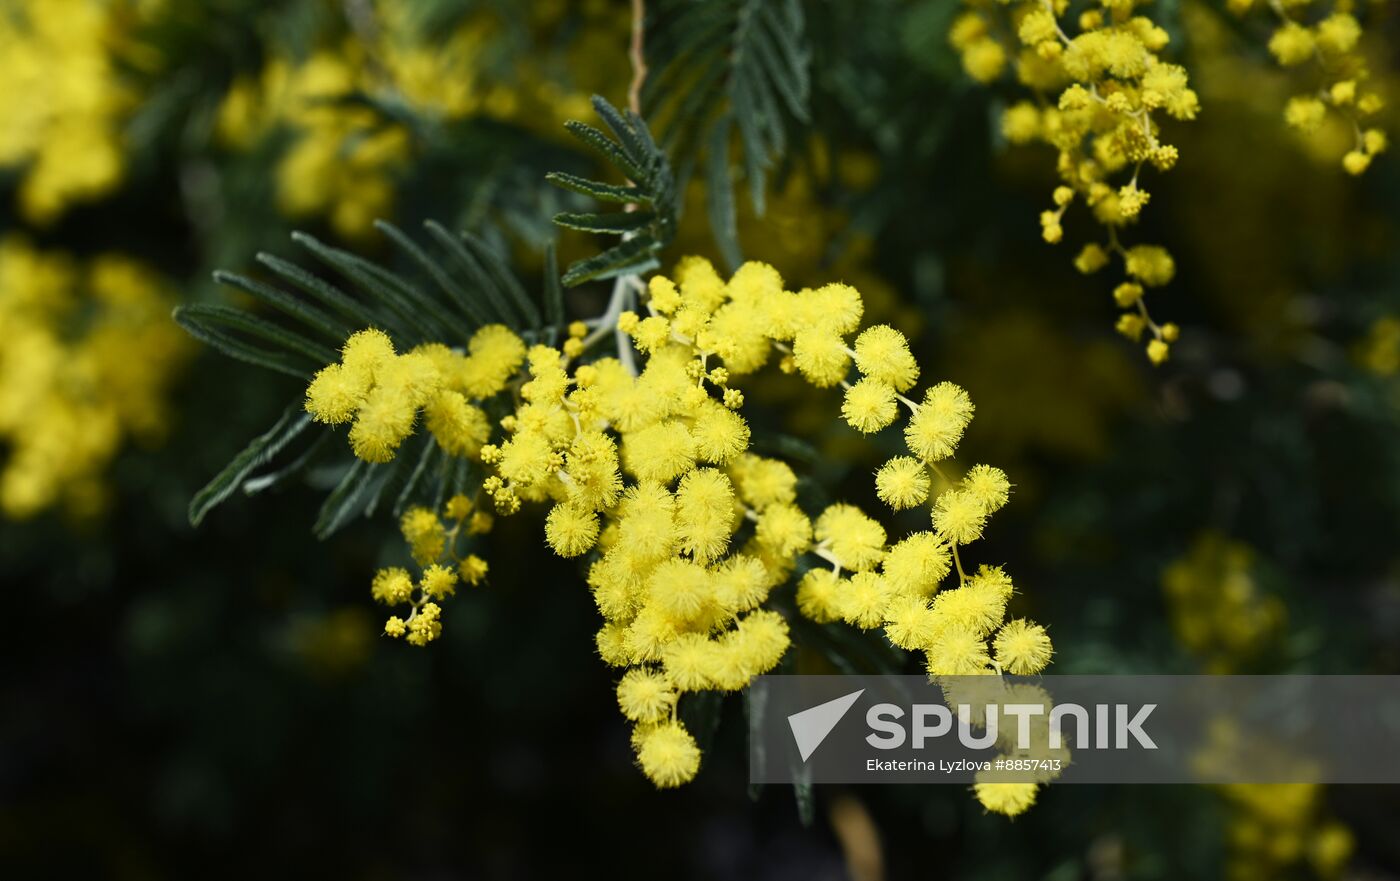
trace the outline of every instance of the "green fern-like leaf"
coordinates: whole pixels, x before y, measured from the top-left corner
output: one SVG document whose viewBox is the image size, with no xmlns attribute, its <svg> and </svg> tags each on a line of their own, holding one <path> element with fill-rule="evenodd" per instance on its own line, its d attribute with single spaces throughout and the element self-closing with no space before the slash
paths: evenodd
<svg viewBox="0 0 1400 881">
<path fill-rule="evenodd" d="M 578 121 L 567 122 L 568 130 L 626 176 L 631 183 L 624 186 L 599 182 L 564 173 L 550 173 L 546 179 L 562 188 L 592 196 L 602 201 L 627 203 L 632 210 L 603 213 L 562 213 L 555 216 L 554 222 L 567 228 L 622 236 L 623 241 L 598 255 L 571 263 L 563 277 L 563 284 L 573 286 L 586 281 L 642 272 L 658 266 L 657 255 L 674 237 L 678 211 L 677 192 L 669 161 L 641 119 L 629 111 L 621 113 L 602 97 L 593 97 L 593 105 L 613 137 L 594 127 Z"/>
<path fill-rule="evenodd" d="M 757 214 L 763 215 L 768 171 L 787 153 L 790 125 L 809 121 L 809 54 L 805 41 L 805 20 L 800 0 L 660 0 L 650 5 L 646 50 L 653 70 L 643 94 L 644 110 L 685 176 L 698 167 L 705 174 L 711 224 L 719 248 L 732 269 L 742 258 L 736 234 L 734 187 L 741 174 Z M 739 175 L 730 159 L 737 138 Z"/>
<path fill-rule="evenodd" d="M 545 279 L 543 311 L 490 246 L 474 236 L 454 234 L 431 220 L 424 225 L 430 243 L 424 246 L 390 223 L 375 224 L 397 249 L 409 271 L 400 271 L 325 244 L 300 232 L 292 237 L 322 268 L 324 276 L 272 255 L 259 254 L 257 260 L 270 276 L 266 281 L 219 270 L 214 281 L 245 293 L 280 315 L 266 315 L 219 304 L 190 304 L 176 308 L 175 319 L 192 335 L 231 357 L 307 381 L 322 366 L 338 360 L 338 351 L 352 332 L 373 326 L 387 332 L 400 352 L 429 341 L 464 346 L 478 327 L 490 323 L 505 324 L 528 339 L 555 338 L 566 320 L 557 275 Z M 266 491 L 303 472 L 329 448 L 342 450 L 339 462 L 322 463 L 339 475 L 320 512 L 314 531 L 323 539 L 358 517 L 392 503 L 395 512 L 414 502 L 438 505 L 449 495 L 473 491 L 481 478 L 466 461 L 447 456 L 428 433 L 420 432 L 408 440 L 392 462 L 372 465 L 353 458 L 345 444 L 323 444 L 331 429 L 318 427 L 317 436 L 295 453 L 291 448 L 311 426 L 298 398 L 268 431 L 252 440 L 190 503 L 189 518 L 196 525 L 241 487 L 245 495 Z M 549 273 L 557 273 L 551 250 L 546 262 Z M 275 461 L 284 453 L 290 462 Z"/>
</svg>

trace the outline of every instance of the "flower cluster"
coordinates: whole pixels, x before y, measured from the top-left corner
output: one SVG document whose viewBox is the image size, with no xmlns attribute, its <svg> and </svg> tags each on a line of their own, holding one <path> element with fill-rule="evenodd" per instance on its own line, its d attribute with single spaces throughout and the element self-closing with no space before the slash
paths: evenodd
<svg viewBox="0 0 1400 881">
<path fill-rule="evenodd" d="M 1062 183 L 1052 193 L 1053 206 L 1041 213 L 1042 237 L 1052 244 L 1062 240 L 1064 214 L 1075 201 L 1083 202 L 1106 231 L 1105 241 L 1084 246 L 1075 259 L 1075 267 L 1085 274 L 1096 273 L 1117 258 L 1126 276 L 1112 294 L 1122 311 L 1117 328 L 1135 342 L 1147 336 L 1146 352 L 1152 363 L 1164 362 L 1179 331 L 1173 323 L 1158 324 L 1147 311 L 1144 289 L 1168 284 L 1174 273 L 1174 261 L 1160 246 L 1125 246 L 1121 230 L 1138 219 L 1151 194 L 1140 185 L 1145 167 L 1168 172 L 1179 158 L 1177 148 L 1161 140 L 1161 120 L 1192 121 L 1200 110 L 1198 96 L 1188 85 L 1186 69 L 1161 59 L 1169 34 L 1147 17 L 1134 14 L 1148 0 L 1107 0 L 1077 16 L 1072 38 L 1066 30 L 1067 0 L 967 0 L 970 7 L 953 25 L 949 39 L 962 55 L 965 70 L 976 79 L 989 82 L 1000 76 L 1014 51 L 1016 78 L 1035 95 L 1006 109 L 1002 132 L 1011 143 L 1045 142 L 1058 150 L 1057 171 Z M 1020 46 L 1007 48 L 997 37 L 1003 16 L 999 7 L 1006 7 Z"/>
<path fill-rule="evenodd" d="M 1213 531 L 1199 535 L 1188 552 L 1165 569 L 1162 579 L 1176 637 L 1186 651 L 1202 662 L 1207 672 L 1220 675 L 1236 673 L 1266 647 L 1283 636 L 1287 612 L 1280 599 L 1259 584 L 1257 553 L 1248 545 Z M 1338 877 L 1350 858 L 1355 841 L 1348 827 L 1328 814 L 1320 786 L 1310 783 L 1278 784 L 1236 783 L 1219 786 L 1229 810 L 1227 878 L 1283 877 L 1309 867 L 1318 878 Z M 1243 751 L 1256 754 L 1269 749 L 1284 762 L 1303 763 L 1305 759 L 1258 736 L 1243 736 L 1235 719 L 1208 720 L 1206 744 L 1191 758 L 1195 766 L 1224 774 L 1239 765 Z"/>
<path fill-rule="evenodd" d="M 1268 43 L 1268 50 L 1282 67 L 1314 66 L 1321 78 L 1316 87 L 1289 100 L 1283 113 L 1288 126 L 1308 134 L 1317 131 L 1331 113 L 1344 120 L 1354 134 L 1353 147 L 1341 158 L 1344 169 L 1353 176 L 1364 173 L 1375 156 L 1386 149 L 1387 136 L 1378 128 L 1365 125 L 1385 106 L 1381 95 L 1370 86 L 1367 63 L 1360 51 L 1362 28 L 1352 12 L 1352 2 L 1317 2 L 1313 0 L 1276 0 L 1266 5 L 1277 22 Z M 1251 0 L 1228 0 L 1232 12 L 1242 15 L 1263 4 Z"/>
<path fill-rule="evenodd" d="M 1355 837 L 1347 826 L 1329 813 L 1323 787 L 1309 783 L 1289 784 L 1229 784 L 1221 788 L 1231 811 L 1228 826 L 1229 855 L 1225 876 L 1230 879 L 1247 879 L 1307 874 L 1324 879 L 1342 877 L 1355 848 Z"/>
<path fill-rule="evenodd" d="M 458 581 L 473 586 L 480 585 L 490 570 L 485 560 L 473 554 L 462 555 L 459 550 L 459 536 L 487 533 L 493 524 L 490 515 L 477 509 L 469 498 L 458 495 L 447 501 L 444 511 L 447 523 L 436 512 L 424 507 L 411 508 L 400 518 L 400 530 L 415 562 L 421 569 L 417 582 L 401 566 L 379 569 L 372 581 L 371 592 L 374 599 L 388 606 L 409 605 L 406 617 L 392 616 L 385 623 L 384 632 L 391 637 L 401 637 L 413 645 L 424 646 L 441 634 L 441 601 L 455 594 Z"/>
<path fill-rule="evenodd" d="M 373 463 L 389 462 L 420 421 L 447 456 L 478 459 L 492 429 L 480 403 L 503 392 L 525 359 L 526 345 L 515 333 L 500 325 L 488 325 L 474 333 L 464 354 L 437 343 L 421 345 L 401 355 L 385 333 L 372 328 L 354 333 L 344 344 L 341 360 L 318 371 L 306 390 L 305 408 L 316 421 L 333 425 L 350 423 L 348 438 L 353 453 L 362 460 Z M 421 646 L 437 637 L 441 630 L 439 602 L 454 593 L 458 579 L 475 586 L 484 579 L 488 566 L 479 556 L 459 554 L 458 537 L 488 532 L 493 517 L 478 507 L 476 500 L 456 495 L 445 504 L 446 526 L 437 512 L 424 508 L 410 509 L 399 523 L 414 560 L 424 569 L 416 583 L 403 568 L 383 569 L 376 575 L 372 588 L 374 599 L 391 606 L 409 603 L 408 618 L 390 617 L 384 632 Z"/>
<path fill-rule="evenodd" d="M 450 455 L 475 458 L 490 434 L 490 425 L 478 403 L 501 392 L 525 358 L 525 345 L 515 333 L 500 325 L 489 325 L 474 333 L 464 354 L 437 343 L 421 345 L 404 354 L 397 354 L 391 341 L 384 332 L 372 328 L 353 334 L 344 345 L 341 361 L 319 370 L 306 391 L 306 409 L 317 421 L 329 424 L 352 423 L 348 439 L 357 458 L 378 464 L 392 460 L 400 444 L 413 432 L 419 411 L 439 447 Z"/>
<path fill-rule="evenodd" d="M 1209 673 L 1233 673 L 1257 655 L 1282 633 L 1287 611 L 1279 598 L 1261 587 L 1257 573 L 1258 564 L 1252 547 L 1217 533 L 1201 533 L 1187 554 L 1170 564 L 1162 574 L 1162 585 L 1169 603 L 1173 629 L 1180 644 L 1202 661 Z"/>
<path fill-rule="evenodd" d="M 19 189 L 19 209 L 28 220 L 41 224 L 55 220 L 70 204 L 103 195 L 118 185 L 124 170 L 122 131 L 127 113 L 135 106 L 135 96 L 122 82 L 115 53 L 124 38 L 122 4 L 91 3 L 86 0 L 30 0 L 8 5 L 0 19 L 0 117 L 6 121 L 0 129 L 0 167 L 22 167 L 23 179 Z"/>
<path fill-rule="evenodd" d="M 328 40 L 306 58 L 276 53 L 258 75 L 240 75 L 232 81 L 218 111 L 217 133 L 223 145 L 243 152 L 287 131 L 292 137 L 275 168 L 278 210 L 292 219 L 326 216 L 337 233 L 354 239 L 370 233 L 375 219 L 391 216 L 397 178 L 407 170 L 419 133 L 363 101 L 352 100 L 358 95 L 371 95 L 386 105 L 398 105 L 424 121 L 452 121 L 477 116 L 534 124 L 554 135 L 565 119 L 581 117 L 589 108 L 587 92 L 561 89 L 555 81 L 534 70 L 514 70 L 509 78 L 492 69 L 492 44 L 501 40 L 502 24 L 485 11 L 468 16 L 457 29 L 437 40 L 425 34 L 410 4 L 364 4 L 374 23 L 372 41 L 360 35 L 337 41 Z M 589 13 L 607 24 L 618 18 L 616 7 Z"/>
<path fill-rule="evenodd" d="M 276 170 L 276 195 L 279 211 L 293 219 L 325 214 L 336 231 L 347 237 L 360 236 L 370 231 L 374 217 L 388 216 L 393 200 L 393 174 L 408 159 L 409 139 L 403 127 L 384 123 L 372 108 L 348 100 L 353 93 L 366 88 L 362 48 L 352 43 L 340 52 L 322 49 L 296 64 L 277 57 L 270 61 L 259 78 L 239 77 L 232 84 L 219 109 L 217 132 L 223 144 L 242 149 L 253 147 L 265 135 L 283 126 L 293 132 L 293 141 L 279 159 Z"/>
<path fill-rule="evenodd" d="M 1370 373 L 1380 377 L 1390 377 L 1400 374 L 1400 317 L 1393 315 L 1383 315 L 1372 322 L 1364 337 L 1352 347 L 1354 360 Z"/>
<path fill-rule="evenodd" d="M 790 645 L 788 621 L 768 603 L 770 592 L 796 575 L 798 611 L 819 623 L 839 621 L 884 633 L 897 647 L 924 652 L 930 675 L 1039 672 L 1053 653 L 1043 627 L 1005 617 L 1013 583 L 1000 568 L 984 566 L 966 575 L 958 551 L 981 536 L 987 517 L 1007 502 L 1011 484 L 1000 469 L 978 464 L 954 483 L 942 474 L 974 412 L 968 395 L 950 382 L 931 385 L 917 403 L 904 395 L 918 383 L 919 369 L 902 334 L 887 325 L 859 329 L 865 305 L 856 289 L 842 283 L 792 293 L 768 264 L 746 263 L 726 282 L 705 259 L 685 258 L 668 277 L 618 279 L 609 311 L 592 326 L 575 322 L 562 346 L 526 345 L 503 326 L 481 329 L 463 354 L 433 344 L 399 355 L 382 333 L 364 330 L 347 341 L 341 361 L 320 371 L 307 390 L 307 408 L 321 422 L 350 424 L 350 445 L 363 460 L 386 461 L 414 428 L 418 411 L 436 442 L 450 454 L 479 459 L 490 471 L 475 499 L 454 498 L 444 513 L 414 509 L 400 523 L 422 575 L 391 567 L 375 576 L 374 597 L 388 604 L 412 604 L 408 618 L 391 617 L 385 631 L 423 645 L 441 630 L 439 601 L 481 564 L 457 557 L 456 536 L 474 531 L 488 500 L 496 515 L 512 515 L 526 503 L 548 503 L 544 541 L 562 558 L 588 558 L 587 582 L 603 619 L 596 646 L 604 661 L 623 670 L 617 689 L 618 707 L 634 726 L 633 745 L 642 771 L 660 788 L 684 784 L 698 772 L 701 753 L 675 711 L 683 693 L 739 690 L 779 663 Z M 852 504 L 836 503 L 813 515 L 797 504 L 797 477 L 787 463 L 752 453 L 743 393 L 733 383 L 773 362 L 820 388 L 845 387 L 844 419 L 859 432 L 875 432 L 895 422 L 901 404 L 911 411 L 903 432 L 910 454 L 888 461 L 876 477 L 877 494 L 896 510 L 928 504 L 935 475 L 944 487 L 929 506 L 930 527 L 892 544 L 883 525 Z M 998 784 L 978 791 L 988 808 L 1014 814 L 1033 802 L 1036 784 Z M 509 392 L 513 406 L 494 440 L 484 416 L 486 399 Z M 607 337 L 618 341 L 618 356 L 588 358 L 591 347 Z M 939 592 L 940 581 L 956 567 L 958 586 Z"/>
<path fill-rule="evenodd" d="M 75 515 L 96 513 L 105 498 L 103 472 L 127 439 L 151 443 L 163 437 L 167 422 L 166 396 L 172 377 L 187 351 L 186 339 L 168 319 L 172 297 L 165 283 L 147 268 L 119 254 L 103 255 L 82 264 L 64 254 L 39 252 L 18 238 L 0 240 L 0 327 L 4 327 L 5 343 L 0 348 L 0 439 L 8 451 L 0 472 L 0 513 L 18 519 L 59 504 Z"/>
</svg>

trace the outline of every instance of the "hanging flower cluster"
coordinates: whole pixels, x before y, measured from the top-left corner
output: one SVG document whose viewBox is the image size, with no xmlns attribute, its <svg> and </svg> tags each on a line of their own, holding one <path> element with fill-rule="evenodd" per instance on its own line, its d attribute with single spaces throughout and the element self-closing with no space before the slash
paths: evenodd
<svg viewBox="0 0 1400 881">
<path fill-rule="evenodd" d="M 1196 117 L 1200 104 L 1183 68 L 1160 58 L 1170 39 L 1151 19 L 1133 13 L 1147 0 L 1109 0 L 1078 15 L 1072 38 L 1066 30 L 1067 0 L 966 0 L 970 8 L 955 21 L 949 36 L 970 75 L 987 83 L 1001 76 L 1013 51 L 1016 77 L 1035 97 L 1015 104 L 1005 111 L 1002 130 L 1011 143 L 1045 142 L 1058 150 L 1057 172 L 1062 182 L 1052 193 L 1053 206 L 1041 213 L 1042 237 L 1051 244 L 1062 241 L 1064 213 L 1077 201 L 1084 203 L 1107 233 L 1104 242 L 1084 245 L 1074 263 L 1085 274 L 1097 273 L 1115 259 L 1121 262 L 1125 278 L 1113 291 L 1114 301 L 1122 311 L 1116 328 L 1135 342 L 1147 336 L 1146 353 L 1153 363 L 1164 362 L 1179 331 L 1173 323 L 1158 324 L 1148 312 L 1144 289 L 1168 284 L 1176 270 L 1170 254 L 1161 246 L 1124 244 L 1122 231 L 1138 219 L 1151 194 L 1140 185 L 1146 167 L 1165 173 L 1175 165 L 1179 151 L 1161 139 L 1161 122 L 1167 118 L 1186 122 Z M 1008 49 L 997 35 L 1007 23 L 1020 45 Z"/>
<path fill-rule="evenodd" d="M 1277 22 L 1268 43 L 1268 50 L 1282 67 L 1312 66 L 1319 74 L 1316 87 L 1289 100 L 1283 114 L 1288 125 L 1307 134 L 1317 131 L 1331 114 L 1345 121 L 1354 134 L 1354 146 L 1343 155 L 1342 165 L 1349 174 L 1360 175 L 1366 171 L 1374 157 L 1386 149 L 1388 139 L 1382 130 L 1367 124 L 1385 106 L 1381 95 L 1372 87 L 1367 63 L 1360 50 L 1362 29 L 1349 0 L 1334 2 L 1311 0 L 1276 0 L 1267 4 L 1249 0 L 1229 0 L 1230 10 L 1243 16 L 1255 8 L 1268 6 L 1267 14 Z"/>
<path fill-rule="evenodd" d="M 589 558 L 587 581 L 604 622 L 596 640 L 601 659 L 623 671 L 616 692 L 642 771 L 660 788 L 680 785 L 695 777 L 702 754 L 675 712 L 682 693 L 739 690 L 780 662 L 791 642 L 788 621 L 767 603 L 772 590 L 797 576 L 797 606 L 804 617 L 882 631 L 896 646 L 924 653 L 930 675 L 1039 672 L 1051 660 L 1052 646 L 1043 627 L 1005 617 L 1013 582 L 1000 568 L 985 565 L 968 575 L 958 551 L 981 536 L 987 518 L 1006 503 L 1012 486 L 1002 470 L 979 464 L 955 481 L 944 470 L 974 412 L 968 394 L 950 383 L 936 383 L 912 400 L 920 371 L 902 334 L 887 325 L 859 329 L 864 308 L 860 293 L 844 283 L 793 293 L 770 265 L 746 263 L 727 282 L 703 259 L 685 258 L 669 277 L 619 279 L 611 308 L 593 327 L 575 322 L 562 346 L 527 345 L 504 326 L 483 327 L 461 353 L 433 343 L 400 355 L 379 331 L 362 331 L 347 341 L 341 361 L 320 371 L 307 390 L 307 408 L 320 422 L 348 424 L 355 455 L 372 462 L 388 461 L 419 420 L 448 454 L 478 459 L 490 470 L 476 498 L 454 497 L 443 512 L 411 509 L 400 524 L 421 572 L 416 581 L 405 569 L 381 569 L 372 585 L 375 599 L 411 610 L 388 620 L 386 633 L 422 645 L 441 632 L 441 603 L 462 579 L 474 583 L 486 575 L 484 561 L 457 553 L 458 538 L 489 529 L 491 516 L 512 515 L 526 503 L 546 503 L 545 542 L 562 558 Z M 896 510 L 929 504 L 935 475 L 946 488 L 931 500 L 929 528 L 892 543 L 882 523 L 847 502 L 810 513 L 797 504 L 797 477 L 787 463 L 752 453 L 738 380 L 774 361 L 819 388 L 844 387 L 843 419 L 863 434 L 886 428 L 907 407 L 903 432 L 909 454 L 889 460 L 875 477 L 878 496 Z M 979 785 L 978 797 L 991 809 L 1014 814 L 1032 804 L 1037 783 Z M 591 347 L 607 337 L 618 340 L 618 357 L 587 358 Z M 511 405 L 497 432 L 484 415 L 497 397 Z M 941 581 L 956 569 L 957 586 L 939 591 Z"/>
</svg>

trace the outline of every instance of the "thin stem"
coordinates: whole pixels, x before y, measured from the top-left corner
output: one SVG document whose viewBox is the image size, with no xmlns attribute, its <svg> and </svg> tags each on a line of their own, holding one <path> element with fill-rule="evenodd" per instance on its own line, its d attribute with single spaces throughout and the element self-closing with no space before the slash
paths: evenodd
<svg viewBox="0 0 1400 881">
<path fill-rule="evenodd" d="M 631 41 L 629 54 L 632 68 L 632 77 L 628 92 L 629 106 L 633 113 L 641 117 L 641 94 L 648 72 L 644 54 L 645 10 L 645 0 L 632 0 L 632 20 Z"/>
<path fill-rule="evenodd" d="M 586 350 L 614 331 L 619 317 L 623 309 L 626 293 L 626 277 L 620 276 L 615 281 L 609 302 L 603 314 L 597 320 L 596 328 L 582 341 L 582 346 Z"/>
<path fill-rule="evenodd" d="M 614 327 L 614 331 L 619 360 L 628 374 L 634 377 L 638 376 L 638 372 L 631 338 L 618 327 Z M 619 279 L 623 293 L 623 305 L 632 305 L 632 293 L 626 282 L 626 277 Z"/>
</svg>

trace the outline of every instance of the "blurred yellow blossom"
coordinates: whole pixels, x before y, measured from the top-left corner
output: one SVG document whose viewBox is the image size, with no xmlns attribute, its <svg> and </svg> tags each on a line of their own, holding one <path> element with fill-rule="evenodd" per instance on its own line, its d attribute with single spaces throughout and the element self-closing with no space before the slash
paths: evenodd
<svg viewBox="0 0 1400 881">
<path fill-rule="evenodd" d="M 148 443 L 161 439 L 167 427 L 166 395 L 175 369 L 187 352 L 186 338 L 168 318 L 172 295 L 165 282 L 147 268 L 124 256 L 109 253 L 82 263 L 64 254 L 38 252 L 20 238 L 0 240 L 0 323 L 7 339 L 0 349 L 0 442 L 7 448 L 0 471 L 0 509 L 7 517 L 25 517 L 60 503 L 77 515 L 98 511 L 104 495 L 103 471 L 128 438 Z"/>
<path fill-rule="evenodd" d="M 1210 672 L 1231 673 L 1258 656 L 1282 631 L 1286 621 L 1286 610 L 1279 598 L 1261 587 L 1258 579 L 1257 556 L 1251 547 L 1213 531 L 1200 534 L 1187 554 L 1172 563 L 1163 573 L 1162 582 L 1169 606 L 1173 629 L 1184 647 L 1202 660 Z"/>
<path fill-rule="evenodd" d="M 1306 134 L 1316 132 L 1330 113 L 1341 119 L 1352 134 L 1352 146 L 1342 155 L 1342 167 L 1354 176 L 1365 172 L 1375 156 L 1387 149 L 1386 134 L 1370 122 L 1385 105 L 1384 99 L 1371 82 L 1368 64 L 1361 48 L 1362 26 L 1354 14 L 1359 11 L 1351 0 L 1293 0 L 1260 5 L 1276 24 L 1268 43 L 1269 51 L 1282 67 L 1309 65 L 1312 80 L 1307 91 L 1290 99 L 1284 109 L 1286 124 Z M 1241 14 L 1249 11 L 1248 7 L 1234 10 Z"/>
<path fill-rule="evenodd" d="M 115 55 L 124 37 L 126 2 L 97 3 L 90 0 L 30 0 L 7 5 L 0 17 L 0 157 L 0 166 L 20 168 L 19 206 L 25 218 L 36 223 L 51 223 L 72 204 L 102 195 L 119 185 L 125 167 L 122 128 L 136 97 L 123 81 Z"/>
</svg>

